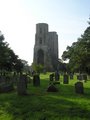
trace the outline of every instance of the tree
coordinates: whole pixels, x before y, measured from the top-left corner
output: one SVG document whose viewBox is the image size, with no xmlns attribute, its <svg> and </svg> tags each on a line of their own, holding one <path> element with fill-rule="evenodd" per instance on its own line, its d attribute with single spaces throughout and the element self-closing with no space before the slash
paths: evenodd
<svg viewBox="0 0 90 120">
<path fill-rule="evenodd" d="M 34 71 L 39 72 L 37 73 L 43 72 L 44 68 L 45 67 L 41 64 L 38 64 L 32 63 L 32 67 Z"/>
<path fill-rule="evenodd" d="M 21 59 L 17 59 L 15 63 L 14 68 L 17 72 L 17 73 L 22 72 L 23 68 L 23 64 Z"/>
<path fill-rule="evenodd" d="M 18 72 L 20 72 L 21 71 L 23 67 L 23 63 L 21 59 L 18 58 L 18 57 L 10 47 L 9 49 L 9 44 L 8 43 L 4 41 L 4 37 L 2 33 L 0 31 L 0 69 L 1 71 L 4 70 L 10 71 L 15 70 Z"/>
<path fill-rule="evenodd" d="M 0 30 L 0 69 L 1 69 L 5 68 L 8 57 L 8 49 L 9 51 L 8 45 L 4 40 L 4 36 L 2 34 Z"/>
<path fill-rule="evenodd" d="M 87 27 L 86 31 L 85 29 L 83 36 L 82 34 L 80 38 L 78 38 L 77 42 L 75 42 L 71 45 L 73 46 L 68 46 L 66 50 L 66 51 L 63 52 L 62 59 L 65 60 L 69 59 L 69 67 L 71 70 L 72 71 L 76 71 L 74 70 L 82 72 L 88 72 L 86 73 L 90 74 L 90 26 L 88 27 Z"/>
</svg>

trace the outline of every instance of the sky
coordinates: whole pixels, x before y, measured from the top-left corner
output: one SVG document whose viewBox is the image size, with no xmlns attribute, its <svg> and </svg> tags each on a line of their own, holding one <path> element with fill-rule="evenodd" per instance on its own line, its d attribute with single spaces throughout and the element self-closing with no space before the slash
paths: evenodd
<svg viewBox="0 0 90 120">
<path fill-rule="evenodd" d="M 87 21 L 89 20 L 90 14 L 90 0 L 0 0 L 0 32 L 1 30 L 4 35 L 5 39 L 5 41 L 9 43 L 9 47 L 15 52 L 15 54 L 19 56 L 19 58 L 28 61 L 29 66 L 33 61 L 33 57 L 35 40 L 36 26 L 37 23 L 47 23 L 49 26 L 49 31 L 56 31 L 58 35 L 59 49 L 59 58 L 61 58 L 61 56 L 66 49 L 67 46 L 71 46 L 73 42 L 76 42 L 79 37 L 83 34 L 88 25 Z"/>
</svg>

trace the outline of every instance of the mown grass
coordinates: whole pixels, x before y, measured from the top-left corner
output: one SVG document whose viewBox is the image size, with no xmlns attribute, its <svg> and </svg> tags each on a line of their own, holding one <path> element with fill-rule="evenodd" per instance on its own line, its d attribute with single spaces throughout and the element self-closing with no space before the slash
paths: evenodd
<svg viewBox="0 0 90 120">
<path fill-rule="evenodd" d="M 74 89 L 74 85 L 77 80 L 75 75 L 74 80 L 70 80 L 68 85 L 63 84 L 62 77 L 61 75 L 60 80 L 60 85 L 56 85 L 56 86 L 59 90 L 59 92 L 55 93 L 50 92 L 46 92 L 47 87 L 49 83 L 49 74 L 44 75 L 43 73 L 40 77 L 41 79 L 41 83 L 40 87 L 33 87 L 32 81 L 29 85 L 28 83 L 28 88 L 27 92 L 30 94 L 26 96 L 18 96 L 16 90 L 10 93 L 8 93 L 0 94 L 0 120 L 90 120 L 90 83 L 89 79 L 85 84 L 84 82 L 84 90 L 85 94 L 84 95 L 76 94 Z"/>
</svg>

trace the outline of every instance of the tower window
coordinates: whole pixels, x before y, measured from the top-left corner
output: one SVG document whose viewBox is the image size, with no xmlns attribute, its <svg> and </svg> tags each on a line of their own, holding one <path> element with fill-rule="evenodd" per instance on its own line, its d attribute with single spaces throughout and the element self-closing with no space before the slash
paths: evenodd
<svg viewBox="0 0 90 120">
<path fill-rule="evenodd" d="M 40 33 L 42 33 L 42 29 L 40 27 Z"/>
<path fill-rule="evenodd" d="M 40 37 L 39 43 L 42 44 L 42 39 Z"/>
</svg>

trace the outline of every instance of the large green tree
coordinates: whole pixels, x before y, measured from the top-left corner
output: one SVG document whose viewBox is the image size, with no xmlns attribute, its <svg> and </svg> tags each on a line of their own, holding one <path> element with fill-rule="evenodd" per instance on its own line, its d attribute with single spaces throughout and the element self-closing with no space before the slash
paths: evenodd
<svg viewBox="0 0 90 120">
<path fill-rule="evenodd" d="M 22 60 L 18 58 L 18 57 L 11 48 L 10 48 L 8 43 L 6 42 L 5 42 L 3 34 L 0 32 L 0 68 L 1 72 L 3 70 L 11 71 L 14 70 L 18 72 L 20 72 L 22 70 L 23 66 Z"/>
<path fill-rule="evenodd" d="M 65 50 L 63 53 L 62 58 L 63 60 L 67 60 L 68 58 L 69 62 L 69 66 L 68 66 L 71 71 L 75 71 L 76 70 L 82 72 L 88 72 L 86 73 L 90 74 L 90 24 L 89 22 L 89 27 L 87 27 L 86 31 L 85 29 L 83 36 L 82 34 L 80 38 L 78 38 L 77 42 L 75 42 L 71 45 L 73 46 L 67 46 L 66 52 Z"/>
</svg>

